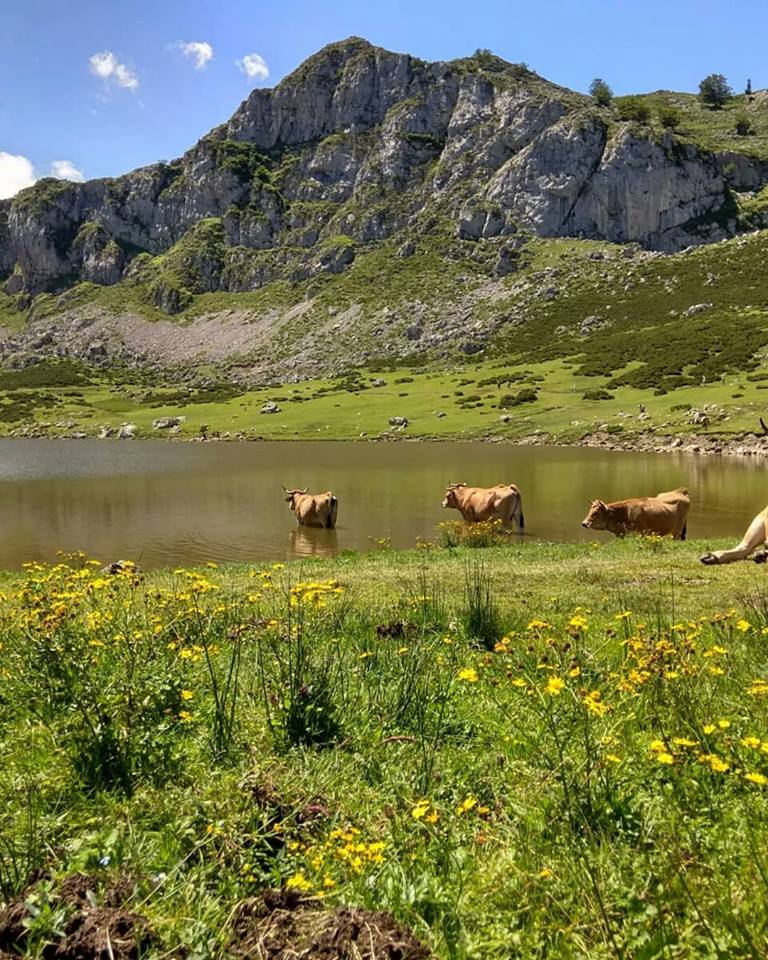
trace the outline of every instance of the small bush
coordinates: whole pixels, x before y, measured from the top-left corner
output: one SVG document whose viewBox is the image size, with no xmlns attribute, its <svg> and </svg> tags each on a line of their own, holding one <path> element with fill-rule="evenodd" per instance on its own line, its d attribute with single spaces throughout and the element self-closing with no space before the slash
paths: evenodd
<svg viewBox="0 0 768 960">
<path fill-rule="evenodd" d="M 626 121 L 634 121 L 642 123 L 648 123 L 651 117 L 650 107 L 641 97 L 635 96 L 630 96 L 621 99 L 618 103 L 618 111 L 620 119 Z"/>
<path fill-rule="evenodd" d="M 594 389 L 588 390 L 583 394 L 583 399 L 597 401 L 614 399 L 614 395 L 604 389 Z"/>
<path fill-rule="evenodd" d="M 676 108 L 669 106 L 661 106 L 658 110 L 658 118 L 661 126 L 667 129 L 676 129 L 681 124 L 681 114 Z"/>
<path fill-rule="evenodd" d="M 735 131 L 738 136 L 747 137 L 753 132 L 753 125 L 749 117 L 745 114 L 741 114 L 737 116 L 735 124 Z"/>
<path fill-rule="evenodd" d="M 507 394 L 502 396 L 499 401 L 498 406 L 502 409 L 515 406 L 522 404 L 536 401 L 538 397 L 537 391 L 532 388 L 524 388 L 516 394 Z"/>
<path fill-rule="evenodd" d="M 505 531 L 500 520 L 492 520 L 469 524 L 461 520 L 443 522 L 438 525 L 440 541 L 442 546 L 451 548 L 460 546 L 474 548 L 483 548 L 495 546 L 509 542 L 509 532 Z"/>
<path fill-rule="evenodd" d="M 608 434 L 615 435 L 624 432 L 624 428 L 623 425 L 617 424 L 611 424 L 607 426 L 606 431 Z"/>
</svg>

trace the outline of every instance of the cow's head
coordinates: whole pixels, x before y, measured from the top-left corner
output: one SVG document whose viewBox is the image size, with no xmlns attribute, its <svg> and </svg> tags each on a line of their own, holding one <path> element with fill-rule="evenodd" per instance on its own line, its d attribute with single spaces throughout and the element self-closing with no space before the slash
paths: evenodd
<svg viewBox="0 0 768 960">
<path fill-rule="evenodd" d="M 457 491 L 467 486 L 466 483 L 450 483 L 446 489 L 445 495 L 442 504 L 442 508 L 448 508 L 459 509 L 459 499 L 457 495 Z"/>
<path fill-rule="evenodd" d="M 285 501 L 290 505 L 290 509 L 295 510 L 296 498 L 307 493 L 308 489 L 309 488 L 288 490 L 287 488 L 283 487 Z"/>
<path fill-rule="evenodd" d="M 582 526 L 587 529 L 606 530 L 607 521 L 609 516 L 609 511 L 607 505 L 600 499 L 592 501 L 586 518 L 582 521 Z"/>
</svg>

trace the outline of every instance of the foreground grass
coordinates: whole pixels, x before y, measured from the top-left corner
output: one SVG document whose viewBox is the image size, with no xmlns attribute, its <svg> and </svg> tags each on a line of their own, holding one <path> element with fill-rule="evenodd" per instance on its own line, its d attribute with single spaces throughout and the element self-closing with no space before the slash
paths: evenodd
<svg viewBox="0 0 768 960">
<path fill-rule="evenodd" d="M 0 901 L 24 905 L 15 943 L 6 939 L 0 910 L 0 949 L 38 957 L 62 940 L 73 905 L 60 897 L 64 877 L 83 871 L 98 905 L 118 880 L 128 887 L 127 908 L 145 917 L 155 936 L 144 945 L 151 956 L 289 956 L 245 949 L 231 929 L 235 905 L 262 889 L 282 887 L 326 912 L 341 902 L 389 912 L 441 957 L 761 956 L 765 954 L 768 766 L 768 609 L 763 568 L 748 564 L 703 569 L 696 561 L 701 545 L 642 540 L 591 546 L 517 543 L 480 550 L 435 548 L 297 563 L 106 575 L 83 559 L 3 577 L 0 724 Z"/>
</svg>

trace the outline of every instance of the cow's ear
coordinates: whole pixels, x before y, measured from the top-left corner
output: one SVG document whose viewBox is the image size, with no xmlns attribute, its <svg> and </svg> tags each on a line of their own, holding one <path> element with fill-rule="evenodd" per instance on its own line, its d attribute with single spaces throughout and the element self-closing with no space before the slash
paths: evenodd
<svg viewBox="0 0 768 960">
<path fill-rule="evenodd" d="M 606 505 L 604 501 L 600 500 L 598 500 L 597 503 L 597 505 L 601 508 L 605 509 Z"/>
</svg>

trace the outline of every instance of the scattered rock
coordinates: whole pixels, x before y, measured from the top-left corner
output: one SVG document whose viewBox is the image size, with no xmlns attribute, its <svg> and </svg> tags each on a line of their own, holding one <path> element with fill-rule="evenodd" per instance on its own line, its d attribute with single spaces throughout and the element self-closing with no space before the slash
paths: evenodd
<svg viewBox="0 0 768 960">
<path fill-rule="evenodd" d="M 117 435 L 117 439 L 131 439 L 136 437 L 137 428 L 134 423 L 124 423 L 118 428 Z"/>
<path fill-rule="evenodd" d="M 186 417 L 182 416 L 175 417 L 164 417 L 153 420 L 153 429 L 158 430 L 165 430 L 179 427 Z"/>
<path fill-rule="evenodd" d="M 694 425 L 708 427 L 710 422 L 708 414 L 703 410 L 697 410 L 695 409 L 690 412 L 689 419 L 690 423 Z"/>
<path fill-rule="evenodd" d="M 281 410 L 280 406 L 276 403 L 272 401 L 268 401 L 261 407 L 260 414 L 276 414 L 282 411 Z"/>
<path fill-rule="evenodd" d="M 413 341 L 420 339 L 423 333 L 423 328 L 417 324 L 410 324 L 405 328 L 404 333 L 406 339 Z"/>
<path fill-rule="evenodd" d="M 117 434 L 117 429 L 111 426 L 107 425 L 103 425 L 99 428 L 98 439 L 105 439 L 115 437 Z"/>
<path fill-rule="evenodd" d="M 713 307 L 713 303 L 698 303 L 691 306 L 684 310 L 682 315 L 685 317 L 690 317 L 705 312 Z"/>
<path fill-rule="evenodd" d="M 394 416 L 390 417 L 388 422 L 390 426 L 400 428 L 406 428 L 409 424 L 409 420 L 405 417 Z"/>
<path fill-rule="evenodd" d="M 372 381 L 372 386 L 377 388 L 386 386 L 386 381 L 380 378 L 377 378 Z"/>
</svg>

